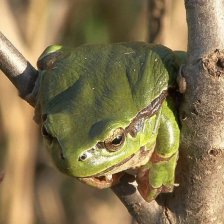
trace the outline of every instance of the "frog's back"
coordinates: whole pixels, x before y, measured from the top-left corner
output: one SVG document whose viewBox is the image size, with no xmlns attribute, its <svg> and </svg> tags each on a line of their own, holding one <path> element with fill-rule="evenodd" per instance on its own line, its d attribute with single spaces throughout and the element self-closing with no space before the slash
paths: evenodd
<svg viewBox="0 0 224 224">
<path fill-rule="evenodd" d="M 164 90 L 168 88 L 168 86 L 174 82 L 173 74 L 177 73 L 174 61 L 174 55 L 171 50 L 161 45 L 156 45 L 137 42 L 131 42 L 129 43 L 124 43 L 105 45 L 84 45 L 75 49 L 62 48 L 59 52 L 56 52 L 56 57 L 50 67 L 45 70 L 42 80 L 42 86 L 44 95 L 45 103 L 49 104 L 50 100 L 54 104 L 59 95 L 68 91 L 72 92 L 73 97 L 79 99 L 84 99 L 90 102 L 92 100 L 97 102 L 105 97 L 106 98 L 115 100 L 114 105 L 125 104 L 124 102 L 132 103 L 136 107 L 134 111 L 136 112 L 148 105 L 154 99 Z M 54 77 L 52 79 L 52 73 Z"/>
</svg>

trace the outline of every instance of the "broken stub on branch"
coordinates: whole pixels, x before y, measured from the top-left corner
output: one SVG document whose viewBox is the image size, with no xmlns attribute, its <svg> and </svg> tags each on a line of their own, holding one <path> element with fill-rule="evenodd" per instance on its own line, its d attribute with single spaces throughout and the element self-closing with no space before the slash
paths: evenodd
<svg viewBox="0 0 224 224">
<path fill-rule="evenodd" d="M 210 54 L 202 60 L 203 66 L 204 68 L 208 70 L 209 74 L 213 76 L 214 77 L 223 77 L 224 75 L 224 50 L 220 50 L 216 49 L 215 51 Z"/>
</svg>

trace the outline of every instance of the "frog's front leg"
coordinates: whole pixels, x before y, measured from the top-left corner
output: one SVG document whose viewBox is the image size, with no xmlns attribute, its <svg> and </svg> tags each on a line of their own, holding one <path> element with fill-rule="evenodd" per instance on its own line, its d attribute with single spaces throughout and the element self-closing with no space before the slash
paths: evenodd
<svg viewBox="0 0 224 224">
<path fill-rule="evenodd" d="M 170 192 L 173 190 L 175 174 L 175 170 L 176 164 L 178 157 L 178 152 L 180 132 L 176 118 L 168 102 L 164 102 L 162 106 L 161 113 L 158 115 L 160 123 L 159 124 L 158 133 L 157 137 L 156 144 L 153 154 L 149 162 L 143 167 L 140 170 L 137 177 L 138 187 L 139 192 L 146 201 L 150 201 L 156 198 L 157 195 L 161 192 Z"/>
</svg>

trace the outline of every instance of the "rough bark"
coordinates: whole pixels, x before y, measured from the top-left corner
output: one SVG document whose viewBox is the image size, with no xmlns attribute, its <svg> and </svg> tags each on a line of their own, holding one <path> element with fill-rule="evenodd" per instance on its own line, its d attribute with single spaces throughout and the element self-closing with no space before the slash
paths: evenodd
<svg viewBox="0 0 224 224">
<path fill-rule="evenodd" d="M 222 50 L 216 50 L 224 48 L 223 30 L 222 26 L 224 17 L 224 0 L 185 0 L 188 28 L 189 33 L 188 40 L 188 58 L 187 63 L 183 70 L 183 75 L 186 80 L 187 88 L 184 96 L 180 115 L 182 124 L 182 134 L 179 165 L 177 169 L 178 174 L 177 178 L 180 186 L 176 191 L 173 198 L 168 199 L 168 206 L 173 213 L 175 213 L 177 223 L 224 223 L 224 215 L 223 211 L 224 207 L 224 184 L 223 180 L 224 174 L 224 168 L 223 164 L 224 158 L 224 67 L 223 61 L 224 55 Z"/>
<path fill-rule="evenodd" d="M 130 177 L 132 176 L 126 175 L 121 180 L 119 184 L 112 187 L 112 189 L 116 195 L 120 198 L 121 202 L 125 205 L 129 212 L 135 219 L 139 224 L 147 224 L 151 223 L 155 224 L 160 223 L 161 219 L 162 220 L 166 221 L 166 209 L 155 201 L 148 203 L 142 198 L 138 191 L 136 187 L 136 182 L 132 180 L 134 178 Z"/>
</svg>

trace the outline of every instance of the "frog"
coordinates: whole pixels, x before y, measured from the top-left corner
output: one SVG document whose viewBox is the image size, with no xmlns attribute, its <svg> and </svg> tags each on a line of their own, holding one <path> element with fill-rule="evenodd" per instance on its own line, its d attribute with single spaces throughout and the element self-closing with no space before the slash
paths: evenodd
<svg viewBox="0 0 224 224">
<path fill-rule="evenodd" d="M 177 89 L 176 79 L 180 65 L 183 61 L 183 56 L 162 45 L 139 42 L 126 42 L 122 43 L 102 44 L 85 44 L 75 48 L 71 48 L 60 45 L 51 45 L 42 53 L 37 62 L 39 74 L 39 88 L 35 113 L 36 120 L 40 125 L 45 145 L 55 165 L 60 171 L 98 189 L 110 188 L 119 183 L 121 178 L 127 173 L 133 175 L 137 184 L 137 188 L 141 195 L 147 202 L 151 202 L 162 192 L 172 192 L 175 185 L 175 170 L 178 158 L 178 152 L 180 137 L 180 129 L 173 94 Z"/>
</svg>

